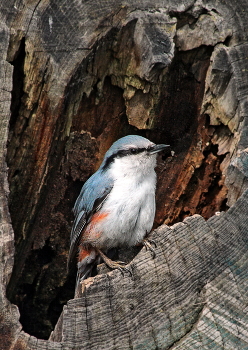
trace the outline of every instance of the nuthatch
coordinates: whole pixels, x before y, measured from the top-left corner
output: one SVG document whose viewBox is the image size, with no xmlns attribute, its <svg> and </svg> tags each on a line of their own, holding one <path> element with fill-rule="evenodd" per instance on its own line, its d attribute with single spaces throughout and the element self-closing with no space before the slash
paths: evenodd
<svg viewBox="0 0 248 350">
<path fill-rule="evenodd" d="M 142 242 L 149 247 L 149 242 L 144 239 L 152 229 L 155 213 L 155 200 L 156 178 L 155 170 L 157 153 L 171 146 L 161 144 L 157 145 L 142 136 L 130 135 L 121 138 L 115 142 L 106 153 L 102 163 L 99 168 L 84 184 L 73 208 L 75 218 L 71 233 L 70 242 L 71 242 L 68 260 L 69 267 L 77 255 L 78 264 L 77 285 L 89 276 L 93 267 L 101 257 L 110 268 L 118 268 L 125 271 L 123 263 L 110 260 L 102 251 L 106 252 L 111 248 L 126 246 L 130 247 Z"/>
</svg>

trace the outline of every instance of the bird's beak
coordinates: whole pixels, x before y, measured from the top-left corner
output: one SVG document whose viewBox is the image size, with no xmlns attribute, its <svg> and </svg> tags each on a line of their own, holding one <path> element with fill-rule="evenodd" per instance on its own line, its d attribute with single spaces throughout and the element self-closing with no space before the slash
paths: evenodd
<svg viewBox="0 0 248 350">
<path fill-rule="evenodd" d="M 156 144 L 158 145 L 154 145 L 148 148 L 150 149 L 147 150 L 149 154 L 154 154 L 164 150 L 165 149 L 170 147 L 170 145 L 160 144 Z"/>
</svg>

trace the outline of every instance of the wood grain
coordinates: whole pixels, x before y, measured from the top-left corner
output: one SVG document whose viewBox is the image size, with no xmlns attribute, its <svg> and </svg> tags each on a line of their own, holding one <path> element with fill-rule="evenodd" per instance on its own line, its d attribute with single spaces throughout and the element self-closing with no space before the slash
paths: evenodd
<svg viewBox="0 0 248 350">
<path fill-rule="evenodd" d="M 26 0 L 22 2 L 1 2 L 0 7 L 0 210 L 0 342 L 2 349 L 238 349 L 248 349 L 247 223 L 248 219 L 248 127 L 247 118 L 248 44 L 248 0 L 203 3 L 188 1 L 111 1 Z M 157 243 L 155 260 L 144 248 L 129 262 L 133 276 L 101 268 L 101 273 L 87 281 L 82 298 L 72 299 L 74 285 L 73 276 L 67 276 L 66 265 L 72 216 L 70 212 L 82 184 L 97 168 L 105 152 L 114 140 L 128 133 L 138 133 L 163 144 L 165 140 L 173 146 L 175 157 L 160 157 L 158 165 L 157 213 L 152 237 Z"/>
</svg>

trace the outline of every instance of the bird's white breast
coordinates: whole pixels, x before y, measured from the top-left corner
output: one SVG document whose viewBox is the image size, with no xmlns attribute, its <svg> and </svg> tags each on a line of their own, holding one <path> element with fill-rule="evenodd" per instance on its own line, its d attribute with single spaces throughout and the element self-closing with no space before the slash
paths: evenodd
<svg viewBox="0 0 248 350">
<path fill-rule="evenodd" d="M 141 241 L 147 233 L 149 233 L 153 224 L 155 212 L 155 198 L 156 174 L 154 170 L 154 165 L 138 173 L 121 171 L 118 167 L 114 170 L 116 174 L 113 188 L 101 210 L 109 214 L 99 228 L 102 232 L 99 244 L 106 249 L 113 247 L 125 245 L 132 246 Z"/>
</svg>

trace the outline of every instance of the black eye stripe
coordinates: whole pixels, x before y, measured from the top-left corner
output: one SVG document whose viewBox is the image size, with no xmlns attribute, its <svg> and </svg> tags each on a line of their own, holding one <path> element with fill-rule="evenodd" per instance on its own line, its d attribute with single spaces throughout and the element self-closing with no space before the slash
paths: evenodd
<svg viewBox="0 0 248 350">
<path fill-rule="evenodd" d="M 150 146 L 148 146 L 147 149 L 148 153 L 154 146 L 152 145 Z"/>
<path fill-rule="evenodd" d="M 141 153 L 147 149 L 145 148 L 131 148 L 127 150 L 120 150 L 113 155 L 114 156 L 118 158 L 129 155 Z"/>
<path fill-rule="evenodd" d="M 110 165 L 114 160 L 115 158 L 119 158 L 130 155 L 138 154 L 143 152 L 147 149 L 145 148 L 129 148 L 131 149 L 124 150 L 120 150 L 113 154 L 109 157 L 106 160 L 104 165 L 103 166 L 102 170 L 105 171 Z"/>
</svg>

